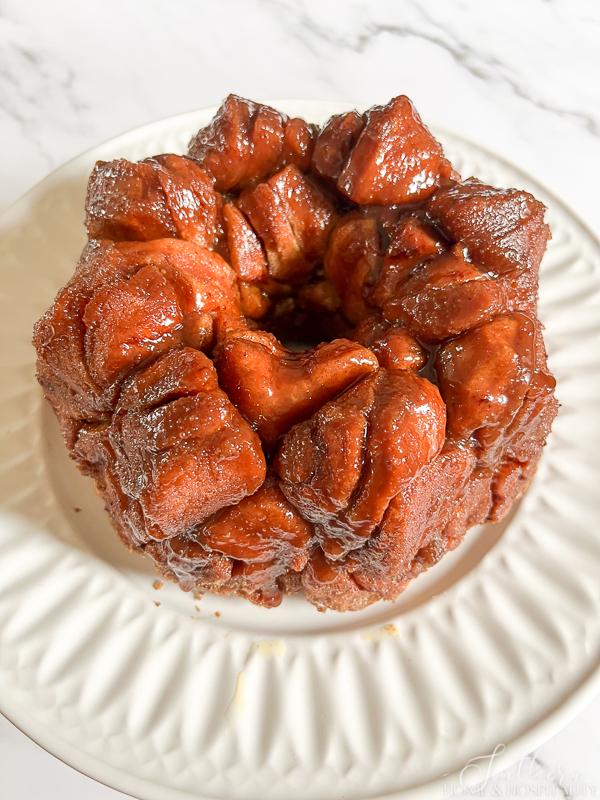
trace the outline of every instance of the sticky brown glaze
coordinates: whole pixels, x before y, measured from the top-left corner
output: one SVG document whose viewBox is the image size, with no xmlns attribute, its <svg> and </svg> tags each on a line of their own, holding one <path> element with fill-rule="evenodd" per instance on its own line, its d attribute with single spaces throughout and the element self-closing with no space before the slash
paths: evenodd
<svg viewBox="0 0 600 800">
<path fill-rule="evenodd" d="M 447 186 L 439 191 L 427 202 L 426 207 L 429 214 L 453 240 L 464 242 L 473 260 L 500 275 L 515 269 L 525 269 L 536 274 L 550 234 L 549 227 L 544 221 L 545 207 L 529 193 L 514 189 L 496 189 L 470 177 L 465 183 Z"/>
<path fill-rule="evenodd" d="M 302 574 L 302 588 L 306 598 L 321 610 L 331 609 L 336 611 L 359 610 L 373 603 L 379 598 L 377 594 L 366 591 L 355 581 L 345 564 L 333 562 L 327 559 L 320 548 L 316 548 Z"/>
<path fill-rule="evenodd" d="M 282 579 L 290 575 L 299 575 L 305 567 L 311 551 L 312 527 L 284 497 L 273 478 L 269 475 L 259 490 L 235 504 L 223 509 L 189 532 L 160 542 L 151 542 L 144 548 L 160 565 L 162 571 L 169 577 L 175 577 L 183 588 L 191 591 L 200 582 L 215 592 L 235 592 L 261 605 L 270 606 L 279 605 L 283 597 Z"/>
<path fill-rule="evenodd" d="M 382 310 L 397 298 L 399 287 L 403 285 L 415 268 L 446 252 L 449 243 L 422 212 L 403 213 L 397 220 L 381 220 L 379 224 L 381 247 L 380 259 L 369 283 L 365 284 L 363 291 L 368 305 Z"/>
<path fill-rule="evenodd" d="M 198 161 L 206 171 L 214 177 L 216 190 L 223 192 L 242 189 L 257 184 L 285 165 L 294 164 L 304 171 L 309 167 L 314 141 L 315 127 L 298 118 L 290 119 L 285 115 L 268 106 L 250 101 L 232 94 L 228 96 L 209 125 L 199 130 L 189 144 L 189 155 Z"/>
<path fill-rule="evenodd" d="M 349 567 L 355 580 L 362 589 L 382 595 L 389 599 L 394 598 L 408 581 L 412 566 L 417 554 L 429 545 L 433 537 L 444 531 L 456 510 L 463 491 L 467 485 L 475 467 L 476 459 L 470 448 L 450 445 L 415 474 L 413 478 L 405 481 L 400 490 L 390 502 L 380 526 L 377 531 L 365 547 L 353 554 Z"/>
<path fill-rule="evenodd" d="M 316 532 L 322 546 L 329 555 L 339 557 L 355 547 L 362 545 L 380 523 L 390 501 L 398 492 L 404 480 L 412 476 L 439 452 L 444 442 L 445 409 L 437 388 L 421 377 L 403 372 L 390 372 L 380 369 L 334 400 L 327 403 L 310 419 L 296 426 L 285 436 L 275 462 L 283 492 L 316 527 Z"/>
<path fill-rule="evenodd" d="M 233 203 L 226 203 L 223 210 L 224 222 L 231 265 L 239 277 L 245 282 L 265 281 L 268 274 L 268 266 L 266 257 L 260 240 L 245 216 Z"/>
<path fill-rule="evenodd" d="M 278 579 L 290 572 L 301 573 L 308 560 L 313 531 L 312 527 L 286 499 L 273 478 L 269 478 L 257 492 L 241 501 L 238 505 L 225 509 L 204 525 L 198 535 L 203 544 L 211 551 L 223 554 L 234 560 L 233 577 L 239 592 L 266 605 L 279 605 L 283 595 Z"/>
<path fill-rule="evenodd" d="M 498 317 L 472 330 L 440 348 L 436 361 L 436 369 L 441 393 L 447 408 L 449 436 L 459 439 L 474 437 L 481 447 L 491 447 L 504 432 L 521 406 L 532 379 L 535 364 L 534 343 L 535 327 L 533 321 L 523 314 Z"/>
<path fill-rule="evenodd" d="M 283 347 L 274 336 L 265 332 L 247 332 L 232 334 L 219 351 L 216 361 L 220 382 L 234 402 L 259 433 L 267 445 L 272 446 L 281 435 L 298 422 L 308 417 L 324 403 L 377 367 L 377 360 L 370 351 L 356 343 L 342 339 L 333 341 L 303 352 L 292 352 Z"/>
<path fill-rule="evenodd" d="M 266 475 L 265 460 L 257 437 L 218 385 L 216 372 L 212 363 L 205 355 L 190 347 L 171 351 L 134 375 L 124 386 L 107 434 L 115 459 L 110 466 L 129 501 L 143 518 L 144 527 L 135 531 L 137 541 L 169 538 L 199 524 L 220 509 L 237 503 L 260 487 Z"/>
<path fill-rule="evenodd" d="M 448 242 L 423 214 L 414 212 L 403 212 L 397 207 L 350 211 L 340 219 L 331 233 L 325 255 L 325 272 L 340 297 L 342 310 L 349 322 L 357 323 L 397 300 L 399 289 L 411 275 L 412 270 L 446 251 Z"/>
<path fill-rule="evenodd" d="M 330 230 L 335 220 L 335 210 L 326 195 L 294 166 L 290 165 L 274 175 L 269 180 L 242 194 L 238 201 L 238 206 L 247 217 L 261 241 L 267 256 L 269 275 L 278 280 L 295 281 L 305 278 L 324 254 Z"/>
<path fill-rule="evenodd" d="M 493 279 L 489 278 L 465 258 L 458 248 L 452 251 L 428 260 L 412 270 L 399 284 L 391 298 L 382 306 L 382 315 L 390 322 L 403 324 L 411 334 L 427 342 L 438 342 L 464 332 L 504 310 L 506 304 L 501 285 Z"/>
<path fill-rule="evenodd" d="M 353 110 L 344 114 L 332 116 L 319 133 L 315 143 L 312 159 L 312 167 L 315 173 L 321 177 L 329 180 L 331 184 L 335 185 L 365 124 L 364 116 Z"/>
<path fill-rule="evenodd" d="M 276 606 L 287 593 L 302 592 L 318 609 L 355 610 L 381 599 L 393 599 L 417 576 L 460 543 L 471 525 L 502 519 L 513 508 L 533 478 L 558 407 L 537 314 L 538 268 L 549 234 L 542 205 L 525 191 L 490 187 L 472 178 L 462 182 L 406 97 L 396 97 L 387 106 L 333 116 L 320 132 L 267 106 L 230 95 L 212 122 L 193 137 L 189 157 L 167 154 L 139 161 L 98 162 L 89 182 L 86 211 L 89 241 L 72 277 L 34 329 L 38 379 L 60 422 L 68 449 L 82 471 L 93 478 L 124 545 L 151 558 L 161 574 L 188 591 L 236 595 L 263 606 Z"/>
<path fill-rule="evenodd" d="M 427 352 L 419 342 L 405 328 L 398 326 L 390 326 L 388 322 L 377 316 L 365 318 L 352 333 L 352 338 L 370 349 L 376 356 L 380 366 L 389 370 L 400 370 L 419 371 L 426 365 L 428 358 Z"/>
<path fill-rule="evenodd" d="M 58 294 L 53 305 L 36 325 L 33 340 L 38 352 L 38 378 L 62 422 L 67 438 L 71 441 L 79 420 L 99 421 L 112 412 L 121 382 L 133 368 L 173 347 L 187 344 L 203 349 L 228 330 L 241 324 L 242 319 L 235 273 L 217 254 L 187 242 L 170 239 L 140 243 L 90 242 L 84 251 L 74 276 Z"/>
<path fill-rule="evenodd" d="M 181 156 L 169 154 L 157 156 L 136 163 L 121 159 L 110 162 L 97 161 L 89 180 L 86 198 L 86 226 L 90 239 L 111 239 L 117 241 L 145 241 L 170 237 L 184 239 L 210 249 L 217 248 L 222 232 L 222 197 L 214 190 L 212 178 L 192 160 Z"/>
<path fill-rule="evenodd" d="M 364 114 L 364 125 L 338 178 L 337 187 L 354 202 L 361 205 L 384 205 L 419 201 L 432 194 L 438 186 L 452 175 L 452 167 L 444 157 L 442 148 L 423 123 L 407 96 L 400 96 L 393 99 L 385 106 L 375 106 Z"/>
<path fill-rule="evenodd" d="M 300 288 L 297 294 L 297 303 L 299 308 L 330 313 L 334 313 L 339 310 L 341 303 L 338 293 L 332 283 L 327 280 L 317 280 L 311 283 L 307 283 Z"/>
<path fill-rule="evenodd" d="M 380 233 L 377 218 L 356 213 L 351 213 L 344 217 L 331 233 L 325 255 L 325 273 L 338 294 L 345 317 L 352 323 L 356 323 L 370 314 L 370 309 L 364 297 L 365 289 L 371 282 L 378 266 L 380 250 Z"/>
</svg>

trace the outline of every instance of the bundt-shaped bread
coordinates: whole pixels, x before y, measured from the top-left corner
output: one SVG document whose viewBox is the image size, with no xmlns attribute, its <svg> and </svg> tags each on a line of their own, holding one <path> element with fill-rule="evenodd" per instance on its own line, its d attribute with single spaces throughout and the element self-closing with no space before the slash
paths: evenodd
<svg viewBox="0 0 600 800">
<path fill-rule="evenodd" d="M 34 329 L 39 381 L 61 425 L 69 453 L 96 482 L 124 544 L 150 555 L 159 570 L 186 590 L 238 594 L 266 607 L 279 604 L 284 593 L 300 591 L 320 609 L 352 610 L 399 595 L 408 582 L 458 544 L 471 525 L 503 518 L 530 482 L 557 409 L 537 312 L 538 268 L 549 236 L 542 205 L 525 191 L 498 189 L 458 176 L 406 96 L 394 98 L 387 106 L 333 116 L 322 129 L 233 95 L 227 98 L 211 123 L 192 138 L 187 156 L 165 154 L 138 161 L 97 162 L 89 181 L 85 212 L 89 240 L 72 277 Z"/>
</svg>

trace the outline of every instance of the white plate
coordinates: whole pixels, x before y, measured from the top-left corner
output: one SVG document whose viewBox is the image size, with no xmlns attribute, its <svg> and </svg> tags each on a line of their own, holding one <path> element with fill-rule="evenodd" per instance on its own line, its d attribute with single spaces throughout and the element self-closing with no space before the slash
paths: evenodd
<svg viewBox="0 0 600 800">
<path fill-rule="evenodd" d="M 480 779 L 540 743 L 577 711 L 598 682 L 600 671 L 600 246 L 559 200 L 506 162 L 455 136 L 440 133 L 449 155 L 464 175 L 474 174 L 494 184 L 529 188 L 548 205 L 553 238 L 542 267 L 540 309 L 562 406 L 533 487 L 507 523 L 472 531 L 462 545 L 409 588 L 397 603 L 376 605 L 360 613 L 321 613 L 299 598 L 290 598 L 277 610 L 260 609 L 240 600 L 205 597 L 199 604 L 172 585 L 155 590 L 150 565 L 119 545 L 91 482 L 81 477 L 66 455 L 55 423 L 35 381 L 31 327 L 72 271 L 83 240 L 83 200 L 87 176 L 95 159 L 122 156 L 134 159 L 166 151 L 182 152 L 191 133 L 213 114 L 214 108 L 145 126 L 84 154 L 49 176 L 5 214 L 0 223 L 0 342 L 2 369 L 0 388 L 0 709 L 35 741 L 76 768 L 112 786 L 148 800 L 215 798 L 328 800 L 332 798 L 436 797 L 454 786 Z M 335 104 L 287 102 L 278 106 L 317 122 L 341 108 Z"/>
</svg>

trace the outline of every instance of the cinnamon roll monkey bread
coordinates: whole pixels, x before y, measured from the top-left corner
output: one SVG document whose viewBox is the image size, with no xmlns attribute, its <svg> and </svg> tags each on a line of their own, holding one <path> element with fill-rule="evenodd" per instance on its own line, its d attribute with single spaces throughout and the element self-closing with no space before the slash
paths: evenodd
<svg viewBox="0 0 600 800">
<path fill-rule="evenodd" d="M 319 609 L 351 610 L 397 596 L 412 579 L 457 545 L 471 525 L 501 519 L 525 490 L 534 472 L 557 409 L 537 311 L 538 269 L 549 235 L 542 204 L 524 190 L 495 188 L 457 174 L 405 95 L 366 111 L 334 115 L 322 128 L 231 94 L 209 124 L 194 135 L 186 155 L 162 154 L 133 163 L 123 159 L 97 163 L 89 180 L 86 203 L 87 244 L 72 277 L 34 329 L 39 383 L 57 415 L 70 455 L 96 483 L 119 536 L 128 547 L 148 554 L 160 572 L 187 590 L 240 595 L 259 605 L 276 606 L 286 593 L 301 591 Z"/>
</svg>

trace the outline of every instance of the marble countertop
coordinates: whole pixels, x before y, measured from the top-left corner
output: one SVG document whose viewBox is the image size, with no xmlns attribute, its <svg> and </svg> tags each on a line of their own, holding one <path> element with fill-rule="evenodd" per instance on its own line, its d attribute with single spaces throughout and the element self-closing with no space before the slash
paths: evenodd
<svg viewBox="0 0 600 800">
<path fill-rule="evenodd" d="M 403 92 L 410 96 L 427 122 L 460 133 L 501 154 L 538 178 L 575 210 L 594 229 L 600 232 L 600 207 L 596 195 L 600 175 L 600 6 L 592 0 L 507 0 L 494 4 L 471 0 L 203 0 L 90 0 L 84 3 L 74 0 L 0 0 L 0 138 L 3 154 L 0 187 L 0 210 L 58 165 L 87 148 L 128 129 L 168 115 L 218 103 L 228 91 L 259 98 L 337 99 L 367 106 Z M 600 798 L 600 702 L 600 697 L 562 732 L 476 793 L 477 797 Z M 123 796 L 80 775 L 46 754 L 0 717 L 0 798 L 8 800 L 115 800 Z"/>
</svg>

